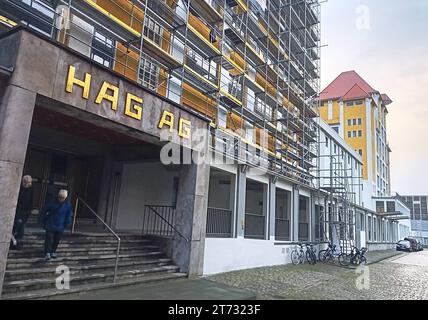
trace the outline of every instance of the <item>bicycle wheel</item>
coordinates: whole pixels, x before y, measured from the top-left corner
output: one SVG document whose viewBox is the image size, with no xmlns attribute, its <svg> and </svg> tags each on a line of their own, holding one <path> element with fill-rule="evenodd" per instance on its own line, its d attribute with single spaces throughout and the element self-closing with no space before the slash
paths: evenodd
<svg viewBox="0 0 428 320">
<path fill-rule="evenodd" d="M 341 253 L 338 258 L 339 262 L 340 265 L 345 266 L 349 266 L 351 262 L 351 258 L 352 258 L 350 254 Z"/>
<path fill-rule="evenodd" d="M 360 264 L 366 265 L 367 264 L 367 260 L 365 256 L 363 254 L 360 258 Z"/>
<path fill-rule="evenodd" d="M 306 259 L 310 265 L 312 265 L 316 264 L 316 258 L 313 252 L 309 251 L 306 251 Z"/>
<path fill-rule="evenodd" d="M 320 252 L 319 250 L 318 259 L 319 261 L 324 262 L 325 262 L 327 250 L 321 250 Z"/>
<path fill-rule="evenodd" d="M 360 255 L 358 254 L 355 255 L 351 257 L 351 262 L 352 264 L 357 266 L 361 264 L 361 262 Z"/>
<path fill-rule="evenodd" d="M 311 254 L 313 262 L 313 264 L 314 266 L 317 262 L 317 258 L 316 251 L 312 251 Z"/>
<path fill-rule="evenodd" d="M 323 258 L 325 263 L 329 263 L 333 261 L 334 259 L 334 257 L 331 251 L 329 251 L 324 254 L 324 258 Z"/>
<path fill-rule="evenodd" d="M 300 256 L 299 252 L 296 249 L 291 252 L 291 260 L 294 265 L 296 265 L 300 264 Z"/>
</svg>

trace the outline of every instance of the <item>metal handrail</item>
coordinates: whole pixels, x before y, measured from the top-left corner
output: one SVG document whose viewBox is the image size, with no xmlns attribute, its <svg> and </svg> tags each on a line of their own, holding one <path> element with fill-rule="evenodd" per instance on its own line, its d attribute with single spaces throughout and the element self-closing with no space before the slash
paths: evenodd
<svg viewBox="0 0 428 320">
<path fill-rule="evenodd" d="M 146 205 L 146 207 L 147 207 L 152 211 L 162 220 L 169 226 L 180 236 L 187 242 L 190 242 L 190 240 L 186 237 L 179 231 L 178 231 L 176 227 L 174 226 L 157 212 L 151 205 Z"/>
<path fill-rule="evenodd" d="M 76 202 L 71 233 L 73 234 L 75 230 L 75 227 L 79 201 L 83 203 L 83 205 L 87 207 L 92 214 L 99 220 L 116 239 L 117 241 L 117 245 L 116 256 L 114 274 L 113 282 L 116 283 L 119 258 L 120 247 L 121 241 L 120 237 L 115 233 L 99 215 L 82 199 L 78 197 L 76 200 Z"/>
</svg>

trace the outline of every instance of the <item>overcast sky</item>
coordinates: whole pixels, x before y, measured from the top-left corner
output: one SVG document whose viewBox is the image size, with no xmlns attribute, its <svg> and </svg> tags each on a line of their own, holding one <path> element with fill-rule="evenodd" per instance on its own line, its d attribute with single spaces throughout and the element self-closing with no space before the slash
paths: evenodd
<svg viewBox="0 0 428 320">
<path fill-rule="evenodd" d="M 428 87 L 428 0 L 372 0 L 368 1 L 346 0 L 328 0 L 322 7 L 322 44 L 328 45 L 322 49 L 321 80 L 323 89 L 342 71 L 355 70 L 375 89 L 388 94 L 394 103 L 389 106 L 389 114 L 387 120 L 387 126 L 389 141 L 392 150 L 391 159 L 391 176 L 392 190 L 402 194 L 428 194 Z"/>
</svg>

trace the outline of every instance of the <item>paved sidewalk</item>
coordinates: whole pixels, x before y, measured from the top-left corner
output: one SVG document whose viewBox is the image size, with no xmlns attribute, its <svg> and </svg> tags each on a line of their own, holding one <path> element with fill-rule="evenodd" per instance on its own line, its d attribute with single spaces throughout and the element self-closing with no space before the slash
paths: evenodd
<svg viewBox="0 0 428 320">
<path fill-rule="evenodd" d="M 255 292 L 258 299 L 315 300 L 428 300 L 428 251 L 408 254 L 398 254 L 393 250 L 374 252 L 370 253 L 371 265 L 359 268 L 351 267 L 342 267 L 337 265 L 318 263 L 313 266 L 307 264 L 295 266 L 289 265 L 251 269 L 220 274 L 209 277 L 210 280 Z"/>
<path fill-rule="evenodd" d="M 50 298 L 58 300 L 239 300 L 266 299 L 324 299 L 327 292 L 334 299 L 341 298 L 348 299 L 371 298 L 355 288 L 353 284 L 358 276 L 353 269 L 319 263 L 315 266 L 310 266 L 306 264 L 302 266 L 296 266 L 290 265 L 252 269 L 226 273 L 200 279 L 179 279 L 98 290 L 76 294 L 63 295 Z M 367 253 L 368 264 L 376 266 L 379 262 L 395 256 L 401 253 L 391 250 L 384 251 L 373 251 Z"/>
<path fill-rule="evenodd" d="M 370 251 L 366 253 L 367 263 L 368 265 L 380 262 L 384 260 L 392 257 L 397 256 L 403 253 L 395 250 L 383 250 L 381 251 Z"/>
<path fill-rule="evenodd" d="M 112 288 L 76 294 L 64 295 L 50 298 L 56 300 L 254 300 L 257 296 L 249 291 L 224 284 L 210 281 L 203 279 L 180 279 L 176 280 L 172 280 L 122 287 Z"/>
</svg>

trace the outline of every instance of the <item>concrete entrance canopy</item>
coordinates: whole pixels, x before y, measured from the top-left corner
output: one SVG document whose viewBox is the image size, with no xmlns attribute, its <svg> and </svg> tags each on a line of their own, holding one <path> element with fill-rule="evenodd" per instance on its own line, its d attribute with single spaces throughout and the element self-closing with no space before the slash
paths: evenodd
<svg viewBox="0 0 428 320">
<path fill-rule="evenodd" d="M 170 102 L 161 96 L 73 51 L 42 36 L 24 27 L 18 27 L 0 36 L 0 287 L 1 291 L 20 184 L 35 106 L 39 106 L 118 132 L 123 133 L 128 136 L 161 146 L 170 141 L 193 151 L 195 162 L 181 167 L 179 192 L 177 202 L 177 228 L 187 239 L 186 243 L 181 239 L 173 239 L 174 259 L 183 271 L 190 275 L 201 274 L 202 269 L 209 173 L 209 164 L 202 163 L 201 158 L 206 156 L 208 147 L 208 120 L 195 112 L 180 105 Z"/>
<path fill-rule="evenodd" d="M 86 111 L 88 119 L 94 115 L 98 118 L 108 119 L 114 122 L 97 121 L 100 126 L 115 126 L 117 130 L 133 135 L 141 134 L 154 143 L 159 143 L 160 138 L 188 147 L 193 147 L 198 140 L 194 134 L 199 129 L 208 129 L 208 120 L 204 117 L 189 109 L 178 104 L 174 104 L 161 96 L 144 88 L 136 83 L 98 64 L 68 48 L 44 38 L 30 30 L 23 27 L 19 27 L 0 37 L 0 66 L 5 69 L 13 71 L 9 81 L 9 85 L 15 85 L 37 94 L 38 102 L 42 103 L 44 107 L 51 107 L 56 111 L 72 115 L 76 109 Z M 149 136 L 157 138 L 152 140 Z"/>
</svg>

